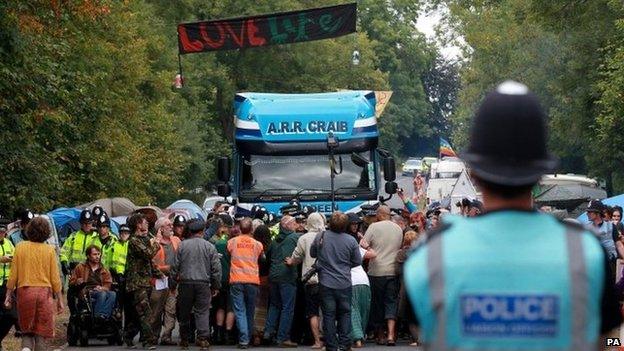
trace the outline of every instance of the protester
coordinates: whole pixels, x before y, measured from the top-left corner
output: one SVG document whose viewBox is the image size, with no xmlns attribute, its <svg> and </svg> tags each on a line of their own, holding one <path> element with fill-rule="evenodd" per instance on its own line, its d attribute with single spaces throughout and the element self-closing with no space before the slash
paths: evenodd
<svg viewBox="0 0 624 351">
<path fill-rule="evenodd" d="M 612 222 L 615 227 L 618 237 L 624 234 L 624 225 L 622 222 L 622 214 L 623 212 L 622 207 L 618 206 L 614 206 L 613 208 L 612 215 Z M 618 238 L 613 239 L 618 240 Z"/>
<path fill-rule="evenodd" d="M 351 281 L 352 289 L 351 312 L 351 319 L 352 333 L 351 337 L 355 348 L 360 348 L 364 345 L 369 317 L 371 298 L 370 281 L 362 265 L 351 268 Z M 374 250 L 370 249 L 366 250 L 359 246 L 359 251 L 363 260 L 371 260 L 375 258 L 377 254 Z"/>
<path fill-rule="evenodd" d="M 254 346 L 258 346 L 262 343 L 264 327 L 266 323 L 266 318 L 268 309 L 269 293 L 269 277 L 270 263 L 268 259 L 259 262 L 259 267 L 260 283 L 255 305 L 255 309 L 254 320 L 255 326 Z M 271 243 L 270 230 L 266 225 L 263 224 L 254 229 L 253 235 L 254 239 L 261 243 L 265 249 L 265 253 Z"/>
<path fill-rule="evenodd" d="M 14 247 L 11 241 L 6 237 L 7 231 L 7 225 L 4 223 L 0 223 L 0 301 L 5 301 L 7 289 L 7 284 L 11 269 L 11 264 L 14 253 Z M 2 350 L 2 342 L 9 332 L 12 326 L 16 324 L 17 320 L 17 314 L 16 316 L 15 306 L 9 309 L 0 308 L 0 350 Z"/>
<path fill-rule="evenodd" d="M 398 306 L 399 316 L 406 325 L 407 323 L 412 343 L 409 346 L 418 346 L 418 337 L 415 317 L 408 300 L 405 290 L 405 284 L 401 282 L 399 293 L 399 302 Z M 402 247 L 397 254 L 396 260 L 397 262 L 397 274 L 402 277 L 403 271 L 403 266 L 408 257 L 413 244 L 417 241 L 422 234 L 414 231 L 409 231 L 404 234 Z"/>
<path fill-rule="evenodd" d="M 423 213 L 421 212 L 415 212 L 411 214 L 410 215 L 409 226 L 411 230 L 412 230 L 418 233 L 424 233 L 426 230 L 426 219 Z"/>
<path fill-rule="evenodd" d="M 125 341 L 128 347 L 133 347 L 133 338 L 140 329 L 143 348 L 154 349 L 157 342 L 156 337 L 153 333 L 150 323 L 151 310 L 150 297 L 152 288 L 151 283 L 151 278 L 162 278 L 163 276 L 152 263 L 153 258 L 159 250 L 160 246 L 156 239 L 150 236 L 148 230 L 149 227 L 148 222 L 144 215 L 140 213 L 135 213 L 128 219 L 127 223 L 132 234 L 129 240 L 127 262 L 125 273 L 126 282 L 127 302 L 134 307 L 132 311 L 133 315 L 129 320 L 130 322 L 125 329 L 126 334 Z"/>
<path fill-rule="evenodd" d="M 189 238 L 181 242 L 177 254 L 175 266 L 179 281 L 177 302 L 178 320 L 180 327 L 180 346 L 184 349 L 188 349 L 189 345 L 191 312 L 193 312 L 197 330 L 197 345 L 203 350 L 207 350 L 209 346 L 210 328 L 210 306 L 211 298 L 217 295 L 221 285 L 221 267 L 218 254 L 213 244 L 203 239 L 205 224 L 203 220 L 193 219 L 187 222 Z"/>
<path fill-rule="evenodd" d="M 622 322 L 622 315 L 616 299 L 607 258 L 599 242 L 592 233 L 577 225 L 560 222 L 552 216 L 534 211 L 531 192 L 543 175 L 556 169 L 557 161 L 547 150 L 546 117 L 534 95 L 522 84 L 509 81 L 498 86 L 485 97 L 473 119 L 468 147 L 462 158 L 468 165 L 472 176 L 482 193 L 486 213 L 473 218 L 447 216 L 439 230 L 428 233 L 426 242 L 418 246 L 404 265 L 405 285 L 422 332 L 421 337 L 425 350 L 454 350 L 461 349 L 484 350 L 597 350 L 605 345 L 603 337 Z"/>
<path fill-rule="evenodd" d="M 91 244 L 86 250 L 86 261 L 77 265 L 73 271 L 68 284 L 79 289 L 79 296 L 90 299 L 93 304 L 93 314 L 96 319 L 107 320 L 111 315 L 116 299 L 116 293 L 111 291 L 112 283 L 112 277 L 110 272 L 105 268 L 101 262 L 101 250 L 98 246 Z"/>
<path fill-rule="evenodd" d="M 231 239 L 227 242 L 227 250 L 231 258 L 229 280 L 232 303 L 236 319 L 236 323 L 239 333 L 239 348 L 246 349 L 249 345 L 251 336 L 254 329 L 254 318 L 256 298 L 260 281 L 260 274 L 258 261 L 263 255 L 264 250 L 263 245 L 252 237 L 252 222 L 250 218 L 245 217 L 240 222 L 240 226 L 241 234 Z"/>
<path fill-rule="evenodd" d="M 22 209 L 17 211 L 16 219 L 19 220 L 19 228 L 10 235 L 9 239 L 12 243 L 14 247 L 19 243 L 24 240 L 28 240 L 26 236 L 25 229 L 29 223 L 34 217 L 34 214 L 28 209 Z"/>
<path fill-rule="evenodd" d="M 315 260 L 310 254 L 310 249 L 313 242 L 317 235 L 325 230 L 325 216 L 316 212 L 309 215 L 305 228 L 307 233 L 299 237 L 297 241 L 297 245 L 293 252 L 291 257 L 286 257 L 286 264 L 290 266 L 302 263 L 302 275 L 305 276 L 311 270 Z M 309 321 L 310 327 L 314 340 L 313 349 L 319 349 L 324 346 L 321 340 L 320 323 L 320 295 L 317 274 L 312 274 L 305 283 L 305 293 L 306 317 Z"/>
<path fill-rule="evenodd" d="M 603 218 L 603 214 L 604 206 L 600 200 L 591 200 L 586 210 L 589 221 L 586 225 L 586 228 L 596 232 L 601 243 L 608 255 L 608 258 L 614 268 L 617 257 L 617 253 L 615 243 L 613 238 L 617 236 L 613 223 Z"/>
<path fill-rule="evenodd" d="M 348 227 L 346 232 L 352 236 L 359 243 L 360 241 L 363 237 L 364 236 L 361 230 L 362 219 L 356 214 L 354 213 L 348 213 L 349 223 Z"/>
<path fill-rule="evenodd" d="M 150 317 L 152 330 L 156 339 L 161 333 L 161 328 L 164 327 L 160 342 L 161 345 L 176 345 L 171 341 L 172 332 L 175 327 L 176 319 L 175 311 L 176 301 L 176 282 L 172 275 L 172 268 L 175 263 L 176 256 L 181 240 L 174 235 L 172 222 L 169 218 L 161 217 L 155 222 L 156 238 L 160 246 L 160 248 L 154 257 L 153 262 L 158 270 L 165 275 L 160 281 L 154 281 L 154 287 L 151 292 L 150 297 L 150 301 L 152 312 Z"/>
<path fill-rule="evenodd" d="M 55 248 L 45 243 L 51 233 L 50 225 L 44 217 L 36 217 L 30 221 L 26 229 L 28 241 L 23 241 L 15 247 L 9 278 L 6 285 L 6 294 L 4 302 L 5 308 L 10 309 L 13 304 L 13 293 L 16 289 L 17 310 L 19 323 L 22 333 L 22 350 L 27 351 L 33 350 L 38 351 L 47 349 L 45 338 L 53 338 L 55 325 L 54 319 L 54 298 L 56 302 L 56 312 L 61 313 L 64 307 L 61 293 L 61 284 Z"/>
<path fill-rule="evenodd" d="M 401 246 L 403 238 L 403 232 L 399 226 L 390 220 L 390 209 L 383 204 L 377 211 L 377 222 L 370 225 L 365 234 L 360 244 L 365 249 L 373 249 L 377 255 L 374 259 L 369 262 L 368 275 L 369 275 L 372 295 L 371 321 L 376 333 L 377 344 L 384 344 L 384 321 L 387 328 L 387 340 L 385 344 L 392 346 L 396 344 L 396 331 L 395 333 L 398 294 L 399 290 L 399 280 L 396 274 L 396 256 Z"/>
<path fill-rule="evenodd" d="M 291 255 L 295 248 L 298 240 L 298 235 L 295 231 L 297 224 L 295 218 L 288 215 L 284 215 L 280 222 L 279 234 L 269 247 L 267 251 L 267 256 L 270 257 L 270 270 L 269 274 L 270 290 L 270 299 L 269 308 L 264 333 L 264 340 L 271 340 L 277 329 L 277 335 L 276 340 L 279 347 L 296 347 L 297 343 L 290 341 L 290 331 L 292 322 L 295 303 L 297 272 L 296 268 L 285 264 L 285 259 Z"/>
<path fill-rule="evenodd" d="M 351 268 L 361 266 L 362 258 L 357 241 L 350 235 L 345 233 L 349 222 L 348 215 L 336 210 L 331 216 L 329 222 L 329 229 L 317 235 L 310 249 L 310 255 L 317 259 L 316 265 L 318 269 L 320 290 L 321 306 L 323 314 L 323 328 L 325 339 L 326 350 L 330 351 L 350 349 L 352 341 L 350 333 L 351 329 L 351 303 L 352 297 L 351 274 Z"/>
<path fill-rule="evenodd" d="M 221 287 L 218 294 L 212 299 L 211 303 L 215 312 L 215 322 L 213 340 L 216 344 L 226 344 L 230 345 L 234 343 L 233 331 L 235 319 L 230 292 L 229 280 L 230 266 L 230 256 L 227 249 L 228 241 L 232 236 L 230 232 L 234 231 L 232 217 L 228 214 L 223 212 L 214 218 L 214 225 L 210 225 L 208 230 L 211 231 L 216 227 L 216 232 L 209 238 L 210 242 L 214 244 L 220 258 L 220 262 L 222 270 L 221 281 Z M 217 208 L 223 208 L 222 205 Z"/>
</svg>

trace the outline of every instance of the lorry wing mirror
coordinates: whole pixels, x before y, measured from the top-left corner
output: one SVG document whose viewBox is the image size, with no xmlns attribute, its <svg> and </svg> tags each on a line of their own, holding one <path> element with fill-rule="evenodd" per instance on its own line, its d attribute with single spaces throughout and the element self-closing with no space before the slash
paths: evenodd
<svg viewBox="0 0 624 351">
<path fill-rule="evenodd" d="M 388 182 L 393 182 L 396 178 L 396 173 L 395 162 L 394 158 L 391 156 L 383 159 L 383 165 L 384 179 Z"/>
<path fill-rule="evenodd" d="M 398 188 L 398 187 L 397 183 L 393 181 L 388 181 L 390 182 L 385 183 L 385 192 L 389 194 L 394 194 L 397 192 Z"/>
<path fill-rule="evenodd" d="M 351 159 L 353 163 L 359 167 L 363 168 L 367 166 L 370 163 L 367 159 L 360 155 L 356 153 L 352 153 L 351 155 Z"/>
<path fill-rule="evenodd" d="M 219 157 L 217 161 L 217 176 L 219 181 L 224 182 L 228 182 L 230 178 L 230 161 L 228 157 Z"/>
<path fill-rule="evenodd" d="M 222 197 L 226 198 L 231 195 L 231 190 L 229 184 L 225 183 L 221 184 L 220 183 L 217 187 L 217 194 Z"/>
</svg>

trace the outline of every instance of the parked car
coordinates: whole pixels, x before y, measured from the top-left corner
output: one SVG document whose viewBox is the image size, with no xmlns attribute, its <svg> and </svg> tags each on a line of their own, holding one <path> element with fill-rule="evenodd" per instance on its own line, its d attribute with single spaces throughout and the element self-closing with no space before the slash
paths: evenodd
<svg viewBox="0 0 624 351">
<path fill-rule="evenodd" d="M 423 167 L 423 163 L 421 159 L 417 158 L 410 158 L 404 162 L 402 166 L 402 174 L 407 176 L 408 175 L 413 175 L 415 171 L 422 171 Z"/>
</svg>

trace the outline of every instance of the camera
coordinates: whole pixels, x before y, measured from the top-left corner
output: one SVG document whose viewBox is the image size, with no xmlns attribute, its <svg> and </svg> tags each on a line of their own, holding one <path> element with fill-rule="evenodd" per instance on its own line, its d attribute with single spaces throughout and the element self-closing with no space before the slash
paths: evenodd
<svg viewBox="0 0 624 351">
<path fill-rule="evenodd" d="M 314 275 L 318 273 L 318 268 L 315 262 L 311 267 L 306 273 L 302 275 L 301 280 L 305 285 Z"/>
</svg>

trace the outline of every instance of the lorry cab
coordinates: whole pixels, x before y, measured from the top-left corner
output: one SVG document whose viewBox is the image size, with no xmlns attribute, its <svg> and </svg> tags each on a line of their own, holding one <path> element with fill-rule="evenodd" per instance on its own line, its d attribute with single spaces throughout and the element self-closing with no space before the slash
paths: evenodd
<svg viewBox="0 0 624 351">
<path fill-rule="evenodd" d="M 377 149 L 379 134 L 375 112 L 376 101 L 374 91 L 348 91 L 334 93 L 298 94 L 240 93 L 235 96 L 233 121 L 235 126 L 234 145 L 231 162 L 232 174 L 224 171 L 225 163 L 220 163 L 220 180 L 227 183 L 239 208 L 249 209 L 254 205 L 259 205 L 274 213 L 279 213 L 279 209 L 293 199 L 299 200 L 302 205 L 308 205 L 323 213 L 330 213 L 336 209 L 346 212 L 358 210 L 360 205 L 364 202 L 377 200 L 380 184 L 380 165 L 390 155 Z M 332 210 L 332 194 L 336 202 Z M 335 170 L 330 171 L 330 163 Z"/>
</svg>

